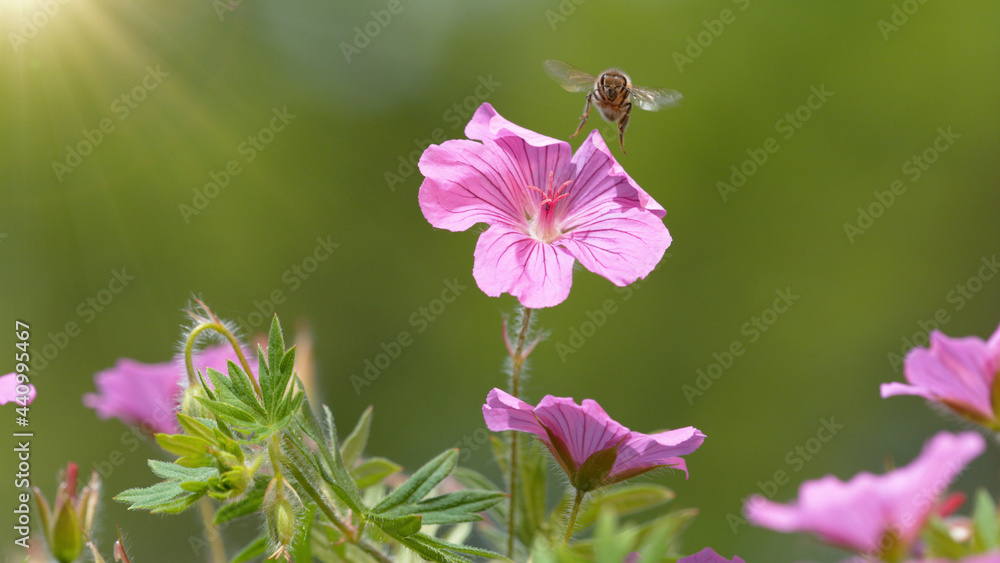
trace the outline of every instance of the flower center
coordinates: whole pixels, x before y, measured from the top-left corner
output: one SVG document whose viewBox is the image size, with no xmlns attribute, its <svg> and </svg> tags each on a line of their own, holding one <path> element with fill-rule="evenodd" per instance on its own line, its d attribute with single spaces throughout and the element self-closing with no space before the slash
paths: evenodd
<svg viewBox="0 0 1000 563">
<path fill-rule="evenodd" d="M 539 193 L 541 198 L 537 217 L 532 217 L 529 213 L 526 217 L 528 224 L 528 235 L 542 242 L 550 243 L 558 239 L 562 233 L 555 225 L 556 211 L 556 204 L 560 201 L 569 196 L 567 188 L 573 181 L 566 181 L 556 189 L 553 183 L 554 171 L 550 171 L 547 189 L 543 190 L 535 186 L 528 185 L 527 188 Z"/>
</svg>

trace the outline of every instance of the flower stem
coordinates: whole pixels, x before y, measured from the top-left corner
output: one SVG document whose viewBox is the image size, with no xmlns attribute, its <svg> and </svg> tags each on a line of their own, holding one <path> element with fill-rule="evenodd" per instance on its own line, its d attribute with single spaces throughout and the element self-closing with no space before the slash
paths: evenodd
<svg viewBox="0 0 1000 563">
<path fill-rule="evenodd" d="M 262 391 L 244 355 L 239 342 L 230 330 L 219 320 L 201 322 L 193 328 L 189 334 L 184 346 L 185 364 L 189 382 L 193 385 L 197 383 L 193 362 L 193 346 L 198 335 L 205 330 L 213 330 L 223 335 L 230 343 L 233 347 L 236 353 L 242 367 L 248 374 L 258 396 L 258 397 L 263 398 Z"/>
<path fill-rule="evenodd" d="M 578 512 L 585 494 L 585 491 L 578 489 L 576 495 L 567 527 L 566 534 L 563 541 L 563 548 L 567 545 L 572 535 L 575 525 Z"/>
<path fill-rule="evenodd" d="M 509 492 L 510 496 L 508 520 L 508 543 L 507 548 L 508 558 L 514 558 L 515 532 L 515 517 L 518 452 L 518 431 L 510 431 L 509 485 Z M 521 326 L 519 330 L 514 350 L 510 352 L 511 361 L 510 386 L 512 396 L 519 399 L 520 378 L 526 356 L 524 347 L 530 324 L 532 309 L 524 307 L 521 317 Z M 506 341 L 506 326 L 504 336 Z"/>
<path fill-rule="evenodd" d="M 212 557 L 213 563 L 225 563 L 229 560 L 226 555 L 220 532 L 213 522 L 214 518 L 214 512 L 211 501 L 206 497 L 202 497 L 198 502 L 205 536 L 209 543 Z"/>
</svg>

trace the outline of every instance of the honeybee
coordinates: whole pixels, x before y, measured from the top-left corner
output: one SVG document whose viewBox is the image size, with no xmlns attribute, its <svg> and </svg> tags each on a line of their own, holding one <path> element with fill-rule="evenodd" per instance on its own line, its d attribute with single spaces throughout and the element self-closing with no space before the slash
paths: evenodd
<svg viewBox="0 0 1000 563">
<path fill-rule="evenodd" d="M 683 96 L 679 92 L 667 89 L 656 89 L 634 86 L 628 76 L 623 71 L 614 68 L 608 69 L 597 76 L 587 73 L 567 63 L 555 60 L 545 60 L 543 65 L 547 73 L 566 90 L 572 92 L 587 92 L 585 109 L 578 127 L 571 137 L 576 137 L 588 119 L 592 103 L 597 106 L 606 122 L 617 123 L 619 140 L 623 154 L 625 154 L 623 136 L 629 121 L 633 101 L 639 108 L 649 111 L 654 111 L 678 104 Z"/>
</svg>

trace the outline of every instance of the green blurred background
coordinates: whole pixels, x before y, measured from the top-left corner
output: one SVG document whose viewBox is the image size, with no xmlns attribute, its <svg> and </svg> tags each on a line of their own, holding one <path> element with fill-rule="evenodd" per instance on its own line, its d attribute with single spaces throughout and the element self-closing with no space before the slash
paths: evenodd
<svg viewBox="0 0 1000 563">
<path fill-rule="evenodd" d="M 888 457 L 907 464 L 933 432 L 964 426 L 929 410 L 918 398 L 879 399 L 878 384 L 903 378 L 889 354 L 902 354 L 941 308 L 947 334 L 989 336 L 1000 321 L 1000 275 L 979 267 L 1000 252 L 1000 103 L 1000 5 L 994 1 L 758 2 L 402 1 L 248 3 L 0 0 L 4 44 L 0 45 L 0 280 L 0 320 L 30 322 L 34 353 L 55 340 L 65 345 L 33 373 L 41 396 L 31 409 L 33 482 L 51 495 L 58 469 L 71 459 L 86 468 L 122 457 L 107 479 L 97 539 L 108 551 L 116 524 L 125 529 L 136 561 L 197 560 L 185 538 L 198 533 L 196 518 L 129 513 L 109 497 L 125 488 L 154 482 L 144 460 L 163 454 L 149 442 L 135 447 L 118 421 L 100 421 L 80 402 L 95 374 L 124 356 L 155 363 L 171 358 L 191 294 L 204 298 L 222 316 L 248 319 L 279 291 L 278 312 L 289 330 L 301 319 L 312 324 L 322 396 L 345 426 L 373 403 L 376 418 L 369 452 L 394 458 L 409 468 L 468 437 L 483 436 L 480 406 L 490 388 L 503 385 L 500 322 L 515 300 L 487 298 L 470 276 L 477 231 L 455 234 L 430 228 L 416 204 L 421 177 L 404 163 L 428 138 L 461 138 L 470 111 L 485 100 L 514 123 L 564 140 L 575 128 L 584 96 L 565 92 L 542 71 L 542 59 L 561 59 L 594 73 L 617 64 L 640 85 L 681 90 L 685 103 L 662 113 L 634 112 L 622 157 L 610 126 L 591 116 L 629 174 L 669 211 L 664 221 L 675 239 L 659 269 L 629 292 L 581 269 L 568 300 L 538 316 L 552 337 L 533 353 L 527 399 L 549 394 L 595 399 L 620 422 L 640 431 L 695 425 L 709 438 L 689 459 L 691 479 L 668 473 L 652 478 L 677 490 L 676 504 L 702 510 L 684 537 L 687 554 L 708 546 L 749 561 L 837 561 L 844 555 L 808 538 L 729 524 L 745 498 L 784 470 L 791 481 L 768 490 L 776 501 L 790 500 L 802 480 L 882 470 Z M 349 380 L 404 330 L 414 339 L 376 380 L 356 393 Z M 958 488 L 999 490 L 995 444 L 958 480 Z M 699 376 L 737 340 L 745 351 L 698 396 L 684 396 Z M 719 187 L 771 138 L 777 147 L 737 191 L 721 196 Z M 844 427 L 807 460 L 794 451 L 817 435 L 825 417 Z M 15 459 L 8 453 L 0 465 L 2 506 L 13 507 Z M 135 278 L 98 311 L 86 301 L 105 297 L 115 269 Z M 240 168 L 222 191 L 196 196 L 233 159 Z M 475 445 L 465 463 L 499 478 L 485 446 Z M 765 310 L 788 288 L 800 298 L 777 319 Z M 0 334 L 0 366 L 13 367 L 13 326 Z M 96 138 L 102 123 L 109 130 L 77 165 L 66 149 Z M 468 287 L 454 302 L 437 309 L 447 279 Z M 310 264 L 318 237 L 340 244 L 328 259 Z M 11 509 L 0 512 L 5 549 L 13 543 Z M 756 338 L 743 325 L 764 314 L 772 324 Z M 859 225 L 859 206 L 878 216 L 848 237 L 844 224 Z M 266 132 L 276 111 L 293 115 L 281 131 Z M 614 311 L 599 327 L 585 324 L 607 302 Z M 879 211 L 879 200 L 898 179 L 892 205 Z M 808 108 L 813 88 L 833 93 Z M 3 426 L 15 432 L 13 409 L 6 407 Z M 78 336 L 60 336 L 69 321 L 81 327 Z M 428 306 L 437 311 L 425 325 L 416 320 Z M 797 129 L 780 122 L 798 110 Z M 260 151 L 242 144 L 261 134 Z M 317 265 L 306 278 L 290 269 Z M 918 169 L 914 156 L 934 161 Z"/>
</svg>

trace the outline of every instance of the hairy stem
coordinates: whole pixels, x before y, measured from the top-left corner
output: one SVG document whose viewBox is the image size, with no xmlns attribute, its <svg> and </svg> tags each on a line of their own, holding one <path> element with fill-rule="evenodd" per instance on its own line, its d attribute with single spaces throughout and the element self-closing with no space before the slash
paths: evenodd
<svg viewBox="0 0 1000 563">
<path fill-rule="evenodd" d="M 582 490 L 578 489 L 576 495 L 570 516 L 562 546 L 564 547 L 567 545 L 572 536 L 581 503 L 586 493 Z"/>
<path fill-rule="evenodd" d="M 509 558 L 514 558 L 515 536 L 515 512 L 517 487 L 518 443 L 518 431 L 510 431 L 509 483 L 509 492 L 508 537 L 507 554 Z M 519 398 L 520 384 L 520 379 L 525 359 L 524 348 L 530 324 L 532 310 L 524 307 L 515 347 L 511 354 L 510 392 L 514 397 Z"/>
</svg>

